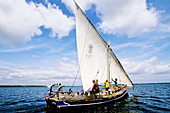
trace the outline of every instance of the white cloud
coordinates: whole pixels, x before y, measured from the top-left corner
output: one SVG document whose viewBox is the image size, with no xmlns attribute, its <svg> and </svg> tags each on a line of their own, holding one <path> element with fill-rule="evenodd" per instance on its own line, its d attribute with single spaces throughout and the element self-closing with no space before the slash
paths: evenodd
<svg viewBox="0 0 170 113">
<path fill-rule="evenodd" d="M 0 53 L 5 53 L 18 52 L 29 51 L 30 50 L 42 48 L 47 47 L 47 45 L 45 44 L 41 44 L 39 45 L 34 45 L 21 48 L 20 46 L 20 48 L 8 49 L 4 50 L 6 49 L 0 50 Z"/>
<path fill-rule="evenodd" d="M 17 65 L 11 64 L 3 65 L 5 64 L 0 62 L 0 73 L 1 71 L 0 78 L 0 82 L 3 84 L 9 84 L 7 83 L 14 84 L 41 84 L 48 85 L 50 84 L 59 82 L 65 85 L 72 85 L 72 83 L 77 73 L 78 64 L 75 61 L 68 58 L 64 57 L 62 61 L 61 61 L 56 65 L 52 65 L 52 64 L 48 66 L 47 65 L 45 69 L 41 69 L 34 67 L 35 68 L 31 67 L 22 65 Z M 79 76 L 76 83 L 81 83 L 81 82 L 79 78 L 81 77 Z M 75 85 L 79 85 L 81 84 L 77 84 Z"/>
<path fill-rule="evenodd" d="M 150 6 L 150 9 L 147 5 L 146 0 L 88 0 L 84 1 L 80 0 L 76 0 L 76 1 L 81 8 L 85 11 L 91 8 L 91 7 L 93 3 L 96 7 L 96 11 L 98 15 L 98 16 L 101 20 L 101 23 L 98 23 L 99 27 L 104 33 L 111 34 L 126 34 L 130 37 L 141 34 L 142 33 L 151 31 L 153 27 L 157 26 L 157 25 L 159 21 L 159 15 L 160 11 L 158 11 L 153 7 Z M 72 1 L 68 0 L 62 0 L 66 5 L 68 8 L 73 10 L 74 6 L 73 7 L 74 3 Z"/>
<path fill-rule="evenodd" d="M 75 0 L 78 5 L 80 6 L 83 11 L 89 10 L 92 6 L 92 4 L 93 4 L 97 1 L 95 0 Z M 65 3 L 67 8 L 72 12 L 74 11 L 75 5 L 73 1 L 74 0 L 62 0 L 63 3 Z"/>
<path fill-rule="evenodd" d="M 170 70 L 170 63 L 166 63 L 160 62 L 158 61 L 157 57 L 150 57 L 152 58 L 148 59 L 141 61 L 142 60 L 134 61 L 126 59 L 122 59 L 121 61 L 122 61 L 123 66 L 133 82 L 134 83 L 153 83 L 170 82 L 170 74 L 169 76 Z"/>
<path fill-rule="evenodd" d="M 56 35 L 60 38 L 61 38 L 68 35 L 70 30 L 72 30 L 74 26 L 74 18 L 63 14 L 59 7 L 55 5 L 50 5 L 52 4 L 48 3 L 48 7 L 46 7 L 41 4 L 36 4 L 32 2 L 28 3 L 23 0 L 4 0 L 6 1 L 1 0 L 0 3 L 0 16 L 1 14 L 0 23 L 0 43 L 3 44 L 14 45 L 26 43 L 28 41 L 30 41 L 33 36 L 42 34 L 40 27 L 43 26 L 48 29 L 51 29 L 51 37 L 55 37 Z"/>
<path fill-rule="evenodd" d="M 47 0 L 45 0 L 45 3 L 48 4 L 50 2 Z"/>
<path fill-rule="evenodd" d="M 116 50 L 123 49 L 121 48 L 134 47 L 139 47 L 143 48 L 152 47 L 152 45 L 147 45 L 142 43 L 138 43 L 134 42 L 136 43 L 129 43 L 121 44 L 112 46 L 110 47 Z"/>
<path fill-rule="evenodd" d="M 48 29 L 51 29 L 51 37 L 55 37 L 56 35 L 60 38 L 64 37 L 69 35 L 69 31 L 73 29 L 74 25 L 74 17 L 68 17 L 67 15 L 63 14 L 59 7 L 55 5 L 56 4 L 52 5 L 46 0 L 47 8 L 41 4 L 36 4 L 32 2 L 28 3 L 23 0 L 8 0 L 6 1 L 0 1 L 0 16 L 1 14 L 0 23 L 0 43 L 3 44 L 13 45 L 22 44 L 30 41 L 33 36 L 42 34 L 40 27 L 43 26 Z M 158 22 L 158 13 L 153 7 L 147 10 L 146 0 L 129 0 L 125 1 L 121 0 L 106 0 L 108 1 L 100 0 L 85 0 L 87 1 L 76 0 L 76 1 L 84 11 L 90 9 L 92 6 L 92 4 L 95 4 L 97 13 L 101 20 L 101 23 L 99 23 L 99 27 L 101 28 L 103 32 L 111 34 L 122 34 L 126 33 L 130 36 L 136 35 L 141 33 L 149 31 L 152 27 L 156 26 Z M 66 5 L 69 9 L 74 10 L 74 2 L 70 0 L 62 0 Z"/>
<path fill-rule="evenodd" d="M 100 2 L 96 2 L 97 6 L 96 9 L 98 13 L 98 14 L 102 21 L 99 25 L 99 27 L 105 32 L 103 33 L 116 34 L 126 34 L 129 36 L 133 36 L 138 35 L 141 33 L 150 31 L 151 28 L 156 26 L 157 25 L 159 20 L 158 17 L 158 12 L 153 7 L 148 10 L 147 8 L 146 0 L 125 0 L 127 1 L 121 0 L 110 0 L 104 1 L 106 0 L 100 0 Z"/>
<path fill-rule="evenodd" d="M 158 27 L 155 29 L 160 32 L 164 32 L 167 33 L 165 32 L 169 33 L 170 31 L 170 23 L 168 24 L 164 24 L 160 23 Z"/>
<path fill-rule="evenodd" d="M 143 61 L 129 61 L 126 59 L 127 60 L 122 60 L 123 63 L 127 71 L 130 75 L 136 75 L 134 76 L 143 75 L 154 75 L 156 76 L 160 74 L 162 75 L 163 74 L 167 74 L 169 77 L 170 75 L 168 75 L 170 72 L 170 64 L 166 63 L 160 62 L 157 61 L 157 57 L 152 57 L 149 59 L 147 59 Z"/>
</svg>

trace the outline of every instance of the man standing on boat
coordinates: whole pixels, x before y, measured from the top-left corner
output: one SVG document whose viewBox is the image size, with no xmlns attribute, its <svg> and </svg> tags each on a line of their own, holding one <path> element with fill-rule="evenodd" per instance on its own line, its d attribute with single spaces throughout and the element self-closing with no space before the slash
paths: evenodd
<svg viewBox="0 0 170 113">
<path fill-rule="evenodd" d="M 99 93 L 100 89 L 99 91 L 99 86 L 98 81 L 97 79 L 95 84 L 97 85 L 95 85 L 96 93 Z"/>
<path fill-rule="evenodd" d="M 93 82 L 93 86 L 91 92 L 90 90 L 91 94 L 92 94 L 96 95 L 94 94 L 99 93 L 99 88 L 98 81 L 97 79 L 95 83 L 95 80 L 91 81 Z"/>
<path fill-rule="evenodd" d="M 109 88 L 109 84 L 108 80 L 106 80 L 105 85 L 105 89 L 107 92 Z"/>
<path fill-rule="evenodd" d="M 52 94 L 53 90 L 52 92 L 52 87 L 56 85 L 57 84 L 50 84 L 52 85 L 48 86 L 49 90 L 49 95 L 53 95 Z"/>
<path fill-rule="evenodd" d="M 113 78 L 111 78 L 112 80 L 115 84 L 115 87 L 117 91 L 119 87 L 118 86 L 117 79 L 116 77 L 114 82 Z"/>
</svg>

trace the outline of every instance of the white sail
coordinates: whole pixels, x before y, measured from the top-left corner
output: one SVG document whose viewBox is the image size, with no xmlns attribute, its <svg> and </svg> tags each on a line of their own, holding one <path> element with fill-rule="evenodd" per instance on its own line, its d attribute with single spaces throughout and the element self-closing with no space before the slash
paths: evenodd
<svg viewBox="0 0 170 113">
<path fill-rule="evenodd" d="M 110 53 L 110 49 L 107 44 L 104 40 L 100 35 L 93 25 L 83 12 L 76 3 L 75 13 L 76 19 L 76 33 L 77 47 L 79 63 L 81 75 L 82 82 L 84 91 L 86 91 L 93 86 L 92 80 L 97 79 L 98 79 L 99 84 L 102 83 L 103 83 L 107 80 L 105 79 L 109 79 L 113 76 L 109 77 L 107 76 L 109 75 L 115 75 L 114 78 L 116 77 L 118 78 L 119 74 L 115 74 L 114 70 L 121 70 L 121 65 L 120 67 L 118 63 L 114 63 L 117 62 L 114 57 L 112 57 L 111 58 L 108 63 L 109 53 Z M 121 79 L 125 84 L 129 85 L 129 81 L 128 83 L 127 80 Z M 120 77 L 125 77 L 128 75 L 122 74 L 125 71 L 122 71 Z M 112 70 L 108 71 L 108 67 L 112 68 L 110 69 Z M 109 66 L 108 64 L 110 61 L 111 63 Z M 113 54 L 111 54 L 111 56 L 113 56 Z M 114 68 L 113 70 L 111 69 Z"/>
<path fill-rule="evenodd" d="M 75 11 L 76 19 L 76 28 L 77 46 L 78 54 L 80 69 L 83 88 L 85 91 L 89 89 L 89 88 L 93 86 L 92 80 L 94 79 L 98 79 L 99 83 L 104 83 L 105 79 L 107 75 L 107 46 L 100 36 L 91 23 L 88 19 L 83 13 L 79 7 L 77 6 Z"/>
<path fill-rule="evenodd" d="M 121 64 L 111 49 L 110 55 L 111 53 L 110 64 L 110 78 L 113 78 L 114 81 L 116 77 L 117 79 L 119 84 L 124 84 L 132 88 L 134 87 L 133 84 L 127 74 L 123 68 Z"/>
</svg>

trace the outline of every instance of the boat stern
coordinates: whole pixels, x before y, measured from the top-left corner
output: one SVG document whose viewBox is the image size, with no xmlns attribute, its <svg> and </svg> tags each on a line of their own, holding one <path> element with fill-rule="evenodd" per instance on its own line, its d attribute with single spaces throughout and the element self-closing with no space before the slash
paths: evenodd
<svg viewBox="0 0 170 113">
<path fill-rule="evenodd" d="M 47 109 L 51 109 L 58 108 L 65 107 L 69 106 L 69 104 L 63 101 L 57 100 L 53 98 L 52 98 L 48 95 L 44 95 L 47 105 L 46 107 Z"/>
</svg>

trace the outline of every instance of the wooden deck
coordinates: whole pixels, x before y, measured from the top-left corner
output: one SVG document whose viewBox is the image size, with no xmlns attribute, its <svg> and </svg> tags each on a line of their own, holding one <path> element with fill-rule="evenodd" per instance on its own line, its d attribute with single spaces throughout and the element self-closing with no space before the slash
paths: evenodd
<svg viewBox="0 0 170 113">
<path fill-rule="evenodd" d="M 52 95 L 50 95 L 50 100 L 53 100 L 57 102 L 58 101 L 63 101 L 69 103 L 73 103 L 86 102 L 84 103 L 89 102 L 87 103 L 92 102 L 107 100 L 112 98 L 116 98 L 116 96 L 120 95 L 127 90 L 127 86 L 119 86 L 119 89 L 117 90 L 114 88 L 110 89 L 109 91 L 101 90 L 99 93 L 91 95 L 90 94 L 89 92 L 77 91 L 73 91 L 70 93 L 67 91 L 54 91 L 54 94 Z"/>
</svg>

